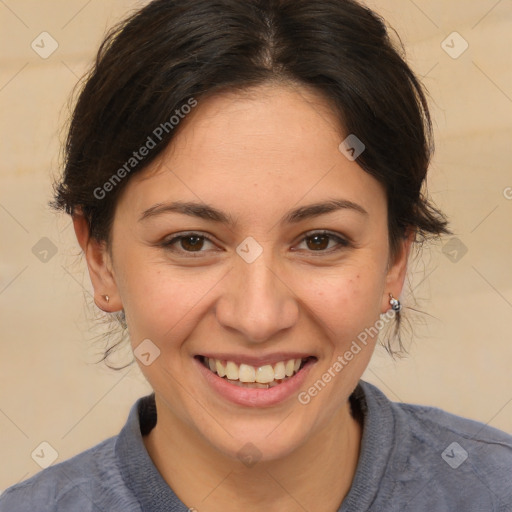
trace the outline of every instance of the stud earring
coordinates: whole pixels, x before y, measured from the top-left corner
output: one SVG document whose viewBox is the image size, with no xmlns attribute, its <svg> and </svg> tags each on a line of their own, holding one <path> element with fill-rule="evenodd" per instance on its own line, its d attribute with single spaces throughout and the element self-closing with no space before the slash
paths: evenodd
<svg viewBox="0 0 512 512">
<path fill-rule="evenodd" d="M 110 299 L 108 295 L 101 295 L 108 304 Z"/>
<path fill-rule="evenodd" d="M 389 294 L 390 300 L 389 302 L 393 310 L 398 313 L 401 309 L 401 304 L 399 300 L 393 297 L 393 296 L 390 292 Z"/>
</svg>

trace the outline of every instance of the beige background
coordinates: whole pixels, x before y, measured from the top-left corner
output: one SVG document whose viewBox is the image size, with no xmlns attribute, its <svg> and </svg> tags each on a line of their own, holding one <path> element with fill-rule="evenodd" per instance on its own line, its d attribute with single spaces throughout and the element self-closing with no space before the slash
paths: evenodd
<svg viewBox="0 0 512 512">
<path fill-rule="evenodd" d="M 92 338 L 101 333 L 101 325 L 95 327 L 87 301 L 91 287 L 67 216 L 51 214 L 46 204 L 51 195 L 50 176 L 59 169 L 59 150 L 70 91 L 91 60 L 106 28 L 143 2 L 128 1 L 72 0 L 65 1 L 1 0 L 0 5 L 1 32 L 0 111 L 1 170 L 0 193 L 0 461 L 0 490 L 28 477 L 41 469 L 30 455 L 45 440 L 57 451 L 59 462 L 118 432 L 136 398 L 151 391 L 136 367 L 116 373 L 94 363 L 103 346 Z M 380 349 L 363 377 L 381 388 L 391 399 L 437 406 L 459 415 L 472 418 L 512 433 L 511 329 L 512 321 L 512 102 L 512 3 L 508 0 L 429 0 L 374 0 L 368 3 L 394 26 L 406 44 L 408 59 L 430 90 L 436 131 L 437 151 L 429 182 L 429 193 L 450 218 L 458 239 L 447 248 L 440 244 L 424 252 L 409 273 L 417 305 L 406 294 L 405 303 L 429 314 L 410 316 L 415 334 L 408 358 L 395 363 Z M 31 42 L 46 30 L 60 46 L 45 60 L 31 49 Z M 467 50 L 455 60 L 440 45 L 455 30 L 470 44 Z M 58 252 L 44 264 L 31 250 L 44 236 L 51 240 Z M 451 36 L 447 42 L 453 52 L 461 49 L 461 42 Z"/>
</svg>

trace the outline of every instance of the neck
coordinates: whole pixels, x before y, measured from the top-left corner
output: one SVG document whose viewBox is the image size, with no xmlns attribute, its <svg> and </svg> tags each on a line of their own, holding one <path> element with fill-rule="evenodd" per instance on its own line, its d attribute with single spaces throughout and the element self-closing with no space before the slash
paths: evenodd
<svg viewBox="0 0 512 512">
<path fill-rule="evenodd" d="M 269 461 L 261 461 L 250 467 L 246 467 L 238 461 L 222 455 L 175 417 L 165 413 L 166 409 L 156 396 L 158 416 L 157 425 L 143 440 L 153 462 L 166 482 L 185 505 L 203 512 L 225 512 L 229 510 L 244 510 L 248 512 L 291 512 L 309 510 L 336 512 L 349 490 L 355 473 L 359 456 L 362 433 L 362 419 L 351 414 L 349 401 L 333 418 L 330 423 L 290 454 L 280 459 Z"/>
</svg>

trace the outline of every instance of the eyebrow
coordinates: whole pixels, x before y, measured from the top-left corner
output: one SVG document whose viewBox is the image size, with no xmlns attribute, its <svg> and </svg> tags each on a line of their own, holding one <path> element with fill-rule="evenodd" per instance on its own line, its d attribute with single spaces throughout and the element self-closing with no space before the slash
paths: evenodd
<svg viewBox="0 0 512 512">
<path fill-rule="evenodd" d="M 168 213 L 178 213 L 211 221 L 228 225 L 233 227 L 236 223 L 232 216 L 216 208 L 204 203 L 175 201 L 170 203 L 158 203 L 149 208 L 144 211 L 139 219 L 139 222 L 153 217 Z M 333 212 L 341 210 L 349 210 L 357 212 L 368 217 L 368 212 L 360 205 L 351 201 L 343 199 L 333 199 L 328 201 L 316 203 L 294 209 L 284 215 L 279 222 L 292 224 Z"/>
</svg>

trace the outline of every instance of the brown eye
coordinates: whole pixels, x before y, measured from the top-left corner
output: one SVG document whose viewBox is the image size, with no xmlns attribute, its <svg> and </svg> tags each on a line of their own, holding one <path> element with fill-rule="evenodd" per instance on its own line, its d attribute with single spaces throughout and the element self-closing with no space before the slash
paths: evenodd
<svg viewBox="0 0 512 512">
<path fill-rule="evenodd" d="M 319 234 L 321 235 L 313 235 L 306 238 L 307 242 L 308 248 L 314 250 L 324 250 L 328 247 L 329 243 L 329 235 Z"/>
<path fill-rule="evenodd" d="M 177 253 L 187 254 L 185 253 L 196 253 L 200 254 L 208 251 L 203 250 L 205 243 L 209 243 L 213 245 L 213 243 L 207 236 L 196 233 L 186 233 L 172 238 L 161 243 L 161 246 L 167 250 Z"/>
<path fill-rule="evenodd" d="M 341 237 L 331 232 L 316 232 L 308 235 L 303 238 L 302 242 L 306 244 L 306 247 L 309 252 L 328 253 L 337 251 L 350 245 L 348 241 Z M 335 242 L 334 246 L 332 245 L 329 247 L 330 242 Z"/>
<path fill-rule="evenodd" d="M 204 237 L 197 236 L 193 235 L 195 236 L 191 236 L 181 237 L 180 246 L 187 251 L 197 251 L 201 249 L 203 245 L 204 241 Z"/>
</svg>

